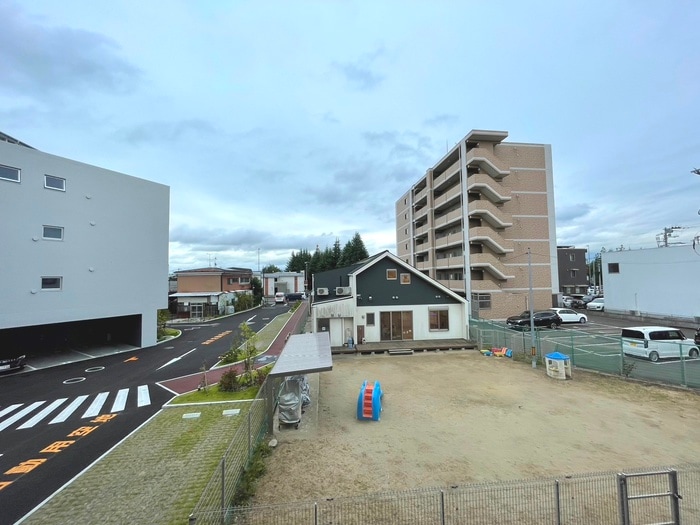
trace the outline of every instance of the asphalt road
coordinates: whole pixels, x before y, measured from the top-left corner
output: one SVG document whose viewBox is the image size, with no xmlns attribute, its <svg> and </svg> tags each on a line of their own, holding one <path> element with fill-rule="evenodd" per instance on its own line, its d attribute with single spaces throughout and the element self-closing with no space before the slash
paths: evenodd
<svg viewBox="0 0 700 525">
<path fill-rule="evenodd" d="M 238 332 L 239 325 L 245 321 L 256 333 L 276 316 L 289 310 L 285 305 L 257 309 L 207 323 L 177 325 L 183 332 L 181 337 L 156 346 L 52 366 L 47 358 L 40 360 L 45 368 L 0 376 L 0 516 L 0 524 L 11 524 L 16 522 L 153 416 L 174 395 L 156 384 L 161 381 L 198 372 L 215 364 L 219 356 L 227 351 Z M 57 364 L 78 354 L 55 355 L 53 362 Z"/>
</svg>

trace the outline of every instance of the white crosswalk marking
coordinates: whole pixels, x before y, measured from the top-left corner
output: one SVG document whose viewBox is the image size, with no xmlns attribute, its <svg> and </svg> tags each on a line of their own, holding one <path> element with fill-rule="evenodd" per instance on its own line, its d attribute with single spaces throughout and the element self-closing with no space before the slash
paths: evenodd
<svg viewBox="0 0 700 525">
<path fill-rule="evenodd" d="M 96 395 L 81 395 L 71 400 L 66 397 L 50 401 L 38 401 L 30 404 L 18 403 L 0 407 L 0 432 L 18 423 L 16 430 L 33 428 L 46 420 L 48 425 L 66 422 L 72 416 L 78 417 L 78 411 L 90 398 L 94 398 L 80 418 L 92 418 L 107 412 L 105 406 L 109 398 L 114 395 L 114 399 L 109 413 L 121 412 L 126 410 L 129 398 L 130 388 L 119 389 L 115 394 L 108 392 L 102 392 Z M 139 385 L 137 389 L 136 404 L 138 408 L 150 405 L 151 399 L 148 385 Z M 54 412 L 58 412 L 53 418 L 49 420 Z M 134 401 L 130 401 L 130 406 L 134 406 Z"/>
<path fill-rule="evenodd" d="M 88 395 L 81 395 L 74 400 L 65 408 L 53 419 L 48 424 L 53 424 L 63 422 L 88 398 Z"/>
<path fill-rule="evenodd" d="M 39 401 L 33 403 L 27 407 L 21 410 L 9 418 L 4 421 L 0 423 L 0 431 L 1 431 L 13 424 L 20 419 L 31 412 L 38 407 L 45 403 L 45 401 Z"/>
<path fill-rule="evenodd" d="M 81 418 L 85 418 L 94 417 L 100 414 L 100 412 L 110 392 L 103 392 L 98 394 Z"/>
<path fill-rule="evenodd" d="M 17 428 L 20 429 L 28 428 L 32 427 L 46 417 L 57 408 L 67 400 L 67 398 L 62 398 L 54 401 L 20 426 Z"/>
<path fill-rule="evenodd" d="M 21 403 L 19 404 L 14 404 L 7 407 L 0 411 L 0 417 L 1 417 L 11 412 L 22 405 Z"/>
<path fill-rule="evenodd" d="M 140 407 L 150 405 L 150 399 L 149 390 L 147 385 L 140 385 L 137 390 L 137 406 Z"/>
<path fill-rule="evenodd" d="M 129 389 L 128 388 L 124 389 L 120 389 L 118 392 L 115 400 L 109 413 L 119 412 L 124 410 L 126 405 Z"/>
</svg>

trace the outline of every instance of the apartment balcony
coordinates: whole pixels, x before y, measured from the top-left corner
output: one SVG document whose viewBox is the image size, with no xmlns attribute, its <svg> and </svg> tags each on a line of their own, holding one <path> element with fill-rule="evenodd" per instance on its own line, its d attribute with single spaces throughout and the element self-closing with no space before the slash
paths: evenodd
<svg viewBox="0 0 700 525">
<path fill-rule="evenodd" d="M 417 221 L 427 216 L 429 209 L 427 205 L 420 208 L 418 208 L 414 209 L 413 216 L 413 221 Z"/>
<path fill-rule="evenodd" d="M 427 234 L 430 228 L 428 224 L 427 223 L 415 229 L 415 237 L 420 237 L 427 236 Z"/>
<path fill-rule="evenodd" d="M 422 242 L 416 242 L 414 248 L 414 253 L 417 255 L 421 254 L 426 253 L 428 252 L 430 248 L 430 244 L 426 241 Z"/>
<path fill-rule="evenodd" d="M 500 232 L 488 227 L 482 226 L 470 228 L 468 234 L 468 241 L 471 243 L 480 243 L 489 247 L 491 251 L 497 254 L 501 254 L 512 253 L 514 250 L 514 244 L 512 240 L 506 239 L 501 236 Z"/>
<path fill-rule="evenodd" d="M 500 179 L 510 174 L 509 169 L 501 169 L 498 165 L 499 161 L 488 150 L 476 147 L 470 150 L 467 156 L 467 166 L 478 166 L 483 173 L 487 173 L 492 177 L 496 179 Z"/>
<path fill-rule="evenodd" d="M 449 280 L 438 280 L 438 282 L 449 289 L 454 292 L 458 292 L 465 293 L 465 285 L 464 280 L 459 280 L 451 279 Z"/>
<path fill-rule="evenodd" d="M 414 266 L 415 266 L 415 268 L 422 271 L 423 270 L 430 270 L 432 267 L 430 261 L 423 261 L 419 262 L 416 262 Z"/>
<path fill-rule="evenodd" d="M 446 185 L 452 183 L 458 178 L 459 172 L 459 160 L 457 160 L 441 174 L 433 180 L 432 186 L 433 190 L 437 190 Z"/>
<path fill-rule="evenodd" d="M 436 211 L 457 202 L 461 195 L 461 188 L 459 184 L 455 184 L 452 188 L 448 189 L 445 193 L 434 197 L 433 207 Z"/>
<path fill-rule="evenodd" d="M 434 244 L 436 249 L 439 248 L 443 248 L 456 245 L 461 245 L 463 242 L 463 234 L 460 230 L 460 232 L 453 233 L 439 237 L 436 236 Z"/>
<path fill-rule="evenodd" d="M 427 199 L 428 191 L 427 187 L 425 187 L 419 191 L 414 195 L 413 200 L 414 204 L 416 205 L 420 204 L 424 205 L 427 204 Z"/>
<path fill-rule="evenodd" d="M 494 255 L 486 253 L 474 253 L 469 255 L 470 263 L 470 267 L 473 269 L 481 269 L 490 274 L 499 280 L 504 281 L 508 279 L 514 279 L 515 275 L 510 275 L 508 270 Z"/>
<path fill-rule="evenodd" d="M 483 280 L 471 280 L 470 283 L 471 292 L 491 292 L 496 291 L 501 289 L 500 283 L 487 279 Z"/>
<path fill-rule="evenodd" d="M 478 173 L 469 176 L 467 180 L 467 191 L 478 191 L 489 200 L 496 203 L 503 203 L 511 200 L 511 191 L 504 187 L 490 176 L 484 173 Z"/>
<path fill-rule="evenodd" d="M 513 225 L 512 216 L 493 204 L 493 203 L 487 200 L 478 200 L 468 203 L 468 217 L 478 217 L 490 224 L 496 228 L 505 228 Z"/>
<path fill-rule="evenodd" d="M 448 226 L 456 223 L 461 222 L 462 216 L 462 208 L 460 207 L 446 214 L 433 218 L 433 223 L 436 228 L 440 228 Z"/>
<path fill-rule="evenodd" d="M 439 258 L 435 260 L 435 267 L 440 269 L 449 268 L 463 268 L 464 264 L 464 256 L 453 256 L 451 257 Z"/>
</svg>

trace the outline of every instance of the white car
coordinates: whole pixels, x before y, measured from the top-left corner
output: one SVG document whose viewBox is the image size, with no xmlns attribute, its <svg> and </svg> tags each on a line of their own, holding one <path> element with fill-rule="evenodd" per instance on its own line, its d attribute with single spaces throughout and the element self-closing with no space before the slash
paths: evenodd
<svg viewBox="0 0 700 525">
<path fill-rule="evenodd" d="M 583 314 L 568 308 L 551 308 L 551 310 L 555 311 L 559 316 L 562 320 L 563 323 L 576 323 L 585 324 L 587 321 L 587 316 Z"/>
<path fill-rule="evenodd" d="M 599 298 L 594 299 L 586 304 L 586 309 L 591 310 L 600 311 L 604 311 L 604 298 L 601 297 Z"/>
</svg>

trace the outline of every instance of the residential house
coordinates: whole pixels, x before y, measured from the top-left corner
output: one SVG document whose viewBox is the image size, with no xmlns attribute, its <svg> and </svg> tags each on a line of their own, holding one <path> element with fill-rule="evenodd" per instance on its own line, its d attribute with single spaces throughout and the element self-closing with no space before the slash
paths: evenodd
<svg viewBox="0 0 700 525">
<path fill-rule="evenodd" d="M 174 272 L 177 278 L 177 292 L 170 296 L 177 300 L 177 317 L 201 318 L 232 313 L 236 294 L 252 294 L 252 270 L 244 268 L 229 268 L 208 267 Z"/>
<path fill-rule="evenodd" d="M 464 298 L 387 251 L 385 251 L 353 265 L 314 274 L 313 278 L 312 325 L 315 332 L 329 331 L 332 346 L 342 346 L 350 340 L 357 343 L 410 340 L 466 339 L 468 333 L 467 318 L 467 303 Z"/>
<path fill-rule="evenodd" d="M 587 250 L 573 246 L 557 246 L 558 271 L 560 291 L 563 295 L 580 294 L 586 294 L 589 284 L 587 258 Z"/>
</svg>

